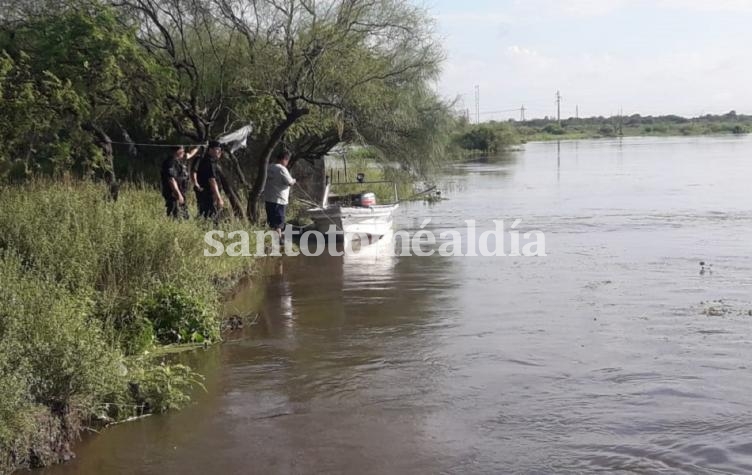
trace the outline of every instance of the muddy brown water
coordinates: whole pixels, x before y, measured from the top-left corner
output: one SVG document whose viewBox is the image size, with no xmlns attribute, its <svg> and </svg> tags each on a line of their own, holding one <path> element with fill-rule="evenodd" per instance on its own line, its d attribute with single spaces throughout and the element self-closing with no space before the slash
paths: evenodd
<svg viewBox="0 0 752 475">
<path fill-rule="evenodd" d="M 241 291 L 229 306 L 240 313 L 260 305 L 262 316 L 222 345 L 189 355 L 192 364 L 206 375 L 206 388 L 186 410 L 110 428 L 78 445 L 75 462 L 46 471 L 51 474 L 366 473 L 540 473 L 615 470 L 644 472 L 740 473 L 752 469 L 752 300 L 752 139 L 727 138 L 637 139 L 528 144 L 523 151 L 454 167 L 441 185 L 447 200 L 433 205 L 410 203 L 399 209 L 396 227 L 414 231 L 430 216 L 432 230 L 464 229 L 463 219 L 475 219 L 486 229 L 493 219 L 523 218 L 520 228 L 545 231 L 548 257 L 526 258 L 409 257 L 289 258 L 257 288 Z M 701 260 L 713 271 L 699 274 Z"/>
</svg>

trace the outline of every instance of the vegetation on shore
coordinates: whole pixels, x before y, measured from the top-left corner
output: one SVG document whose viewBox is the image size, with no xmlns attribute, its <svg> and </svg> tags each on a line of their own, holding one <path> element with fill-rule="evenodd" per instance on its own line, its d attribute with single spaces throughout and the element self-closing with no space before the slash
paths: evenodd
<svg viewBox="0 0 752 475">
<path fill-rule="evenodd" d="M 645 136 L 690 136 L 724 134 L 746 134 L 752 132 L 752 116 L 738 114 L 733 111 L 722 115 L 708 115 L 692 118 L 687 118 L 675 115 L 657 116 L 643 116 L 636 114 L 628 116 L 596 117 L 578 119 L 570 118 L 561 121 L 561 125 L 553 119 L 545 119 L 522 122 L 513 122 L 514 130 L 523 141 L 574 139 Z"/>
<path fill-rule="evenodd" d="M 223 257 L 203 258 L 203 235 L 208 225 L 196 220 L 180 222 L 165 218 L 160 195 L 150 189 L 126 187 L 117 203 L 106 200 L 104 187 L 89 183 L 39 181 L 22 185 L 6 186 L 0 193 L 0 382 L 0 474 L 21 467 L 42 466 L 59 460 L 70 453 L 69 444 L 84 427 L 170 409 L 185 403 L 187 391 L 201 378 L 183 365 L 171 365 L 151 355 L 159 344 L 218 341 L 220 293 L 235 276 L 250 271 L 254 261 Z"/>
<path fill-rule="evenodd" d="M 459 122 L 453 138 L 453 144 L 466 154 L 479 153 L 496 153 L 507 147 L 533 141 L 609 138 L 614 137 L 656 136 L 691 136 L 725 134 L 741 135 L 752 132 L 752 115 L 741 115 L 732 111 L 722 115 L 708 115 L 692 118 L 687 118 L 675 115 L 659 116 L 642 116 L 638 114 L 627 116 L 578 118 L 570 118 L 559 121 L 549 118 L 524 121 L 489 122 L 473 125 L 465 122 Z"/>
<path fill-rule="evenodd" d="M 504 147 L 532 141 L 555 140 L 592 139 L 616 137 L 659 137 L 731 134 L 738 135 L 752 133 L 752 116 L 738 114 L 732 111 L 722 115 L 705 115 L 700 117 L 688 118 L 674 115 L 658 116 L 642 116 L 638 114 L 627 116 L 575 118 L 568 118 L 560 122 L 549 118 L 524 121 L 488 122 L 478 125 L 465 124 L 456 135 L 455 142 L 464 151 L 487 151 L 494 152 Z"/>
</svg>

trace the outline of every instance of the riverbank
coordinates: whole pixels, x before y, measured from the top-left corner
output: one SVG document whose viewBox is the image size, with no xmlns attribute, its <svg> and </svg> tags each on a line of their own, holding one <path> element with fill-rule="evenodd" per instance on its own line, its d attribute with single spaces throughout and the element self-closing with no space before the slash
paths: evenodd
<svg viewBox="0 0 752 475">
<path fill-rule="evenodd" d="M 2 188 L 0 198 L 0 381 L 0 473 L 47 465 L 71 457 L 70 444 L 84 428 L 176 408 L 187 401 L 186 393 L 200 383 L 202 377 L 183 365 L 165 363 L 158 350 L 163 345 L 185 343 L 210 344 L 220 340 L 220 310 L 222 293 L 241 276 L 254 271 L 254 260 L 203 257 L 203 236 L 209 225 L 195 220 L 177 222 L 165 218 L 161 196 L 152 188 L 124 187 L 117 202 L 108 201 L 104 186 L 74 181 L 66 183 L 40 182 Z M 219 226 L 238 228 L 238 222 Z"/>
<path fill-rule="evenodd" d="M 477 125 L 460 127 L 454 134 L 452 142 L 459 150 L 461 156 L 470 157 L 480 154 L 498 153 L 520 144 L 542 141 L 577 140 L 626 137 L 654 137 L 736 135 L 744 135 L 752 132 L 752 116 L 740 115 L 731 112 L 720 116 L 707 115 L 702 117 L 688 118 L 673 115 L 656 117 L 638 115 L 609 117 L 571 118 L 558 121 L 550 118 L 521 121 L 487 122 Z"/>
<path fill-rule="evenodd" d="M 559 122 L 551 119 L 512 122 L 512 130 L 524 142 L 539 141 L 590 139 L 622 137 L 662 137 L 685 136 L 740 135 L 751 133 L 752 129 L 752 116 L 729 114 L 717 116 L 710 115 L 691 118 L 675 116 L 664 116 L 656 117 L 635 115 L 627 116 L 581 118 L 570 118 Z"/>
<path fill-rule="evenodd" d="M 676 131 L 661 133 L 644 133 L 634 130 L 624 130 L 623 135 L 605 134 L 601 134 L 594 132 L 575 132 L 559 134 L 538 133 L 526 136 L 523 143 L 540 142 L 547 142 L 565 140 L 591 140 L 620 138 L 643 137 L 658 137 L 662 138 L 679 137 L 701 137 L 724 136 L 735 136 L 744 135 L 747 133 L 716 132 L 684 133 Z"/>
</svg>

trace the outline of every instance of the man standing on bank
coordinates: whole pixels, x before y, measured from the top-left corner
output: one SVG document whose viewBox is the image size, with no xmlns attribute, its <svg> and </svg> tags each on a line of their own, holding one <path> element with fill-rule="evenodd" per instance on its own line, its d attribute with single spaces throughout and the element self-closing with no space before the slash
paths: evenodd
<svg viewBox="0 0 752 475">
<path fill-rule="evenodd" d="M 297 182 L 290 174 L 287 168 L 289 163 L 290 155 L 288 151 L 282 150 L 278 155 L 275 163 L 268 168 L 267 180 L 264 192 L 265 205 L 268 225 L 279 234 L 280 245 L 284 242 L 282 233 L 285 226 L 285 215 L 286 207 L 289 201 L 289 195 L 290 187 Z"/>
<path fill-rule="evenodd" d="M 204 218 L 216 220 L 220 211 L 224 206 L 224 202 L 220 193 L 218 163 L 223 154 L 220 142 L 214 140 L 209 142 L 206 156 L 200 160 L 193 175 L 194 183 L 197 193 L 199 216 Z"/>
<path fill-rule="evenodd" d="M 167 216 L 177 219 L 188 219 L 189 215 L 186 203 L 186 194 L 189 182 L 188 168 L 186 162 L 198 152 L 198 147 L 194 148 L 187 155 L 183 146 L 177 146 L 172 149 L 172 154 L 163 161 L 161 169 L 161 182 L 162 194 L 165 201 L 166 212 Z"/>
</svg>

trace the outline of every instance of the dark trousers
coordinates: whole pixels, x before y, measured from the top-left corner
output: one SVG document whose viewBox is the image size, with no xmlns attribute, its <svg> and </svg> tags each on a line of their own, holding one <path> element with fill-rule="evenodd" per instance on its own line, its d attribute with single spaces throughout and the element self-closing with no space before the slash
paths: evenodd
<svg viewBox="0 0 752 475">
<path fill-rule="evenodd" d="M 286 205 L 276 203 L 272 202 L 265 202 L 265 207 L 267 218 L 267 222 L 270 228 L 274 229 L 278 229 L 282 230 L 285 226 L 285 221 Z"/>
<path fill-rule="evenodd" d="M 189 214 L 187 206 L 185 203 L 181 205 L 177 200 L 173 199 L 166 199 L 165 204 L 166 212 L 167 216 L 176 219 L 189 219 Z"/>
<path fill-rule="evenodd" d="M 218 216 L 217 210 L 214 203 L 214 200 L 211 193 L 206 191 L 197 193 L 199 216 L 203 218 L 216 220 Z"/>
</svg>

